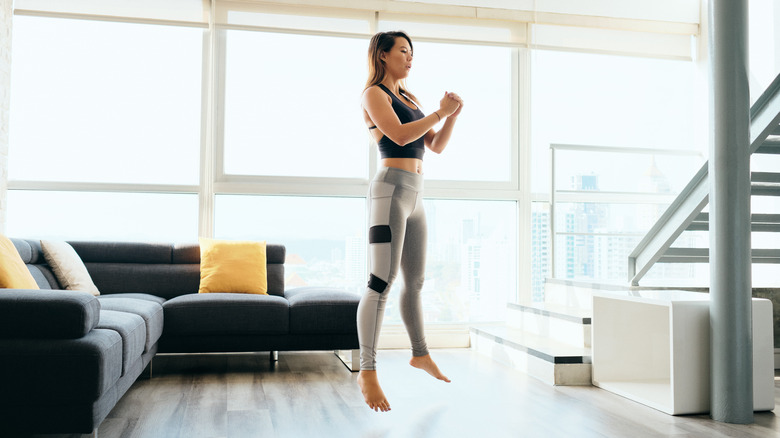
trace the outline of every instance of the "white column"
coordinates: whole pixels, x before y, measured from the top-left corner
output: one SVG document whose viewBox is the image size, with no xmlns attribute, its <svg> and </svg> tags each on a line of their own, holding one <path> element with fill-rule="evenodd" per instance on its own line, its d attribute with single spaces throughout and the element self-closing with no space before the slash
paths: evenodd
<svg viewBox="0 0 780 438">
<path fill-rule="evenodd" d="M 710 264 L 711 274 L 710 299 L 711 361 L 711 415 L 714 420 L 742 424 L 753 422 L 752 310 L 750 206 L 750 162 L 748 152 L 750 135 L 748 71 L 748 0 L 710 0 L 709 34 L 711 61 L 710 96 L 710 116 L 712 133 L 709 163 L 710 189 Z"/>
</svg>

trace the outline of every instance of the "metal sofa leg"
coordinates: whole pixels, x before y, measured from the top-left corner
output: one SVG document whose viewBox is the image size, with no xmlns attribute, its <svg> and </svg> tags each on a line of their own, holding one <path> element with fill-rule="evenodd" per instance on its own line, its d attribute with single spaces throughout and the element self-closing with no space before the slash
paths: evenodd
<svg viewBox="0 0 780 438">
<path fill-rule="evenodd" d="M 278 351 L 271 351 L 270 354 L 270 360 L 273 362 L 277 362 L 278 360 Z"/>
<path fill-rule="evenodd" d="M 344 364 L 350 371 L 355 372 L 359 372 L 360 368 L 360 361 L 359 350 L 335 350 L 334 352 L 336 355 Z"/>
</svg>

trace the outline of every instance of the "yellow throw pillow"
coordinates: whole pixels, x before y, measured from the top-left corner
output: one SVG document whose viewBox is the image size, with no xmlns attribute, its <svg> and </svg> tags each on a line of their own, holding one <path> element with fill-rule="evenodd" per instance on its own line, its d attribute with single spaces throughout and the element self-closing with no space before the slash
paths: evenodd
<svg viewBox="0 0 780 438">
<path fill-rule="evenodd" d="M 0 235 L 0 288 L 25 289 L 40 289 L 12 242 L 5 235 Z"/>
<path fill-rule="evenodd" d="M 200 280 L 199 293 L 236 293 L 267 294 L 266 242 L 238 241 L 221 240 L 206 238 L 199 239 L 201 257 L 200 266 Z"/>
</svg>

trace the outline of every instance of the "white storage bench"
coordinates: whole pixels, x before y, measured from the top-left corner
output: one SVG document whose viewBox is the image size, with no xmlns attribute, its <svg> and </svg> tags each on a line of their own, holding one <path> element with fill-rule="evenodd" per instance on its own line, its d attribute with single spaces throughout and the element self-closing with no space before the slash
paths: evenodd
<svg viewBox="0 0 780 438">
<path fill-rule="evenodd" d="M 593 292 L 592 345 L 592 379 L 594 385 L 672 415 L 706 413 L 710 411 L 710 341 L 709 296 L 706 292 L 664 291 Z M 772 304 L 770 300 L 753 298 L 752 302 L 753 322 L 753 355 L 754 411 L 774 410 L 774 357 Z"/>
</svg>

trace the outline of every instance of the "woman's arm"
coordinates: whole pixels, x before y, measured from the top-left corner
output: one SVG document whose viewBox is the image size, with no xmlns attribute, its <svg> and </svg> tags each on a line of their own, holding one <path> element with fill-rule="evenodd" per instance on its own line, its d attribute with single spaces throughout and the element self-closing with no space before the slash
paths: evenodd
<svg viewBox="0 0 780 438">
<path fill-rule="evenodd" d="M 378 87 L 374 86 L 367 89 L 364 93 L 362 99 L 362 106 L 367 112 L 371 120 L 384 135 L 397 144 L 403 146 L 425 135 L 443 118 L 454 113 L 458 107 L 458 102 L 445 96 L 441 103 L 441 107 L 436 111 L 416 121 L 402 124 L 392 108 L 392 102 L 389 96 Z"/>
<path fill-rule="evenodd" d="M 425 140 L 425 144 L 432 152 L 439 154 L 446 148 L 452 133 L 456 120 L 462 109 L 463 105 L 462 99 L 456 93 L 447 93 L 445 96 L 457 101 L 459 105 L 456 111 L 452 115 L 448 116 L 443 126 L 438 132 L 432 129 L 426 133 Z"/>
</svg>

